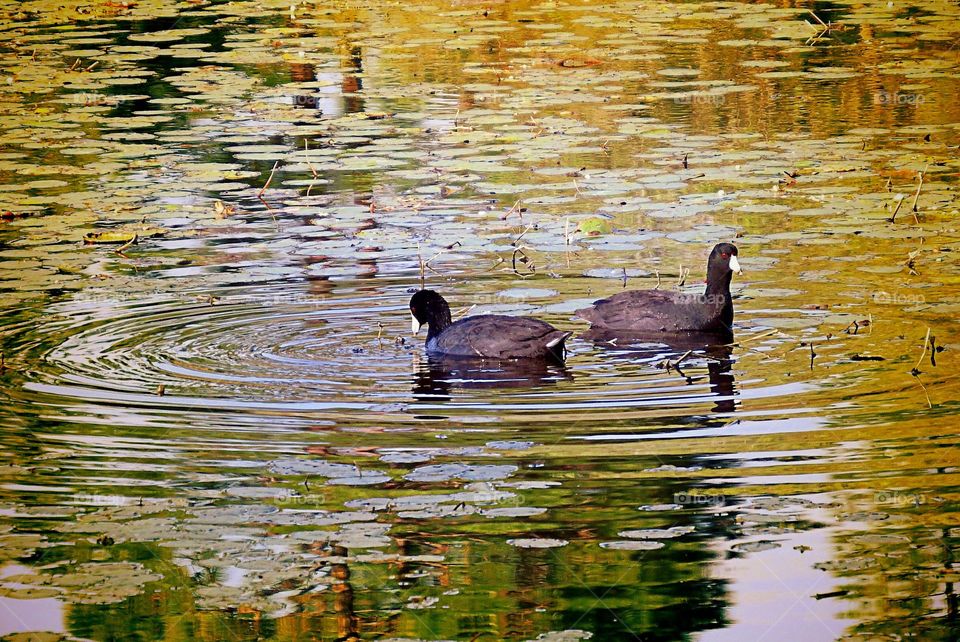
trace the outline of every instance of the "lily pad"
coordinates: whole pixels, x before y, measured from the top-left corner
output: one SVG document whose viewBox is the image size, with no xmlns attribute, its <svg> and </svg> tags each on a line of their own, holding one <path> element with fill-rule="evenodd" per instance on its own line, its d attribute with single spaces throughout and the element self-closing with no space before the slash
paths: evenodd
<svg viewBox="0 0 960 642">
<path fill-rule="evenodd" d="M 570 543 L 567 540 L 547 538 L 520 538 L 518 539 L 508 539 L 506 543 L 518 548 L 530 548 L 534 549 L 553 548 L 563 547 Z"/>
</svg>

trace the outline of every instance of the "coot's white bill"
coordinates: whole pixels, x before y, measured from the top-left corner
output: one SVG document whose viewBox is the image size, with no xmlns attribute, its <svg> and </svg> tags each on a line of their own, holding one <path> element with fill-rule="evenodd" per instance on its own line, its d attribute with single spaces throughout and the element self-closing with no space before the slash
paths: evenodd
<svg viewBox="0 0 960 642">
<path fill-rule="evenodd" d="M 411 330 L 414 335 L 418 334 L 422 326 L 415 316 L 411 315 Z"/>
<path fill-rule="evenodd" d="M 730 269 L 738 274 L 742 274 L 741 268 L 736 256 L 732 255 L 729 261 L 729 265 Z"/>
</svg>

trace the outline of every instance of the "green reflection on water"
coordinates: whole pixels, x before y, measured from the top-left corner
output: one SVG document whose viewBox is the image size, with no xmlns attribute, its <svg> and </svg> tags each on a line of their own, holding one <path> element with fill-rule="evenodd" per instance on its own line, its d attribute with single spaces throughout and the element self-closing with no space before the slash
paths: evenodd
<svg viewBox="0 0 960 642">
<path fill-rule="evenodd" d="M 532 639 L 552 631 L 601 640 L 712 638 L 891 636 L 908 629 L 927 639 L 950 639 L 955 618 L 956 409 L 957 199 L 956 7 L 817 4 L 823 27 L 802 7 L 632 3 L 598 6 L 510 3 L 493 7 L 260 3 L 55 5 L 38 0 L 0 9 L 6 37 L 0 87 L 0 255 L 2 442 L 4 604 L 3 633 L 38 629 L 36 614 L 62 611 L 64 632 L 91 639 Z M 726 351 L 697 350 L 677 372 L 659 366 L 686 349 L 611 346 L 574 338 L 565 368 L 474 371 L 429 363 L 406 331 L 406 300 L 419 281 L 418 255 L 430 261 L 424 277 L 460 312 L 530 313 L 579 332 L 572 310 L 622 288 L 696 286 L 712 242 L 737 239 L 746 274 L 734 280 L 739 344 Z M 80 243 L 85 233 L 116 228 L 146 237 L 130 248 Z M 630 537 L 629 532 L 678 529 L 678 537 Z M 920 356 L 927 326 L 941 352 Z"/>
</svg>

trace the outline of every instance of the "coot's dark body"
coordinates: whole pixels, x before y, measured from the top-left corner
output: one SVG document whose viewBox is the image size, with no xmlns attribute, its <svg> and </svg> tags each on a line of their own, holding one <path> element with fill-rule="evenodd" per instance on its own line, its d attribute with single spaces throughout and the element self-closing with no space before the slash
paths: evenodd
<svg viewBox="0 0 960 642">
<path fill-rule="evenodd" d="M 591 323 L 592 327 L 643 332 L 672 333 L 681 332 L 729 332 L 733 317 L 732 303 L 729 299 L 716 301 L 709 296 L 656 290 L 646 291 L 628 291 L 594 302 L 594 307 L 578 310 L 575 314 Z"/>
<path fill-rule="evenodd" d="M 478 315 L 457 321 L 433 336 L 428 335 L 426 346 L 428 353 L 499 359 L 520 359 L 541 358 L 547 356 L 562 356 L 563 342 L 571 333 L 558 330 L 549 324 L 534 318 L 499 315 Z"/>
<path fill-rule="evenodd" d="M 715 246 L 708 261 L 708 273 L 706 291 L 701 295 L 655 290 L 640 290 L 628 291 L 594 302 L 593 307 L 579 310 L 575 314 L 591 323 L 591 328 L 626 331 L 634 334 L 655 333 L 730 333 L 733 320 L 733 308 L 730 286 L 733 271 L 740 271 L 737 259 L 738 249 L 731 244 L 722 243 Z"/>
<path fill-rule="evenodd" d="M 477 315 L 452 323 L 448 304 L 441 296 L 432 290 L 421 290 L 411 298 L 410 307 L 413 318 L 413 329 L 416 333 L 424 323 L 428 325 L 426 347 L 428 354 L 458 357 L 503 360 L 530 359 L 548 359 L 559 361 L 564 360 L 564 342 L 573 333 L 559 330 L 544 321 L 528 317 L 517 317 L 501 315 Z"/>
</svg>

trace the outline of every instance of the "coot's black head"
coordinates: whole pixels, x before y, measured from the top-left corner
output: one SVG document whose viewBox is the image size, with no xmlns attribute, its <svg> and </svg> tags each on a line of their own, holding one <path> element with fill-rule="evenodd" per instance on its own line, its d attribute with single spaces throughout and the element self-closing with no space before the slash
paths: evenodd
<svg viewBox="0 0 960 642">
<path fill-rule="evenodd" d="M 713 248 L 708 261 L 708 280 L 726 275 L 731 272 L 742 273 L 737 257 L 738 253 L 738 249 L 733 244 L 727 243 L 719 243 Z"/>
<path fill-rule="evenodd" d="M 412 296 L 409 305 L 412 317 L 412 332 L 416 335 L 424 324 L 429 326 L 429 337 L 438 334 L 451 324 L 451 318 L 449 306 L 443 297 L 433 290 L 424 289 L 417 292 Z"/>
</svg>

